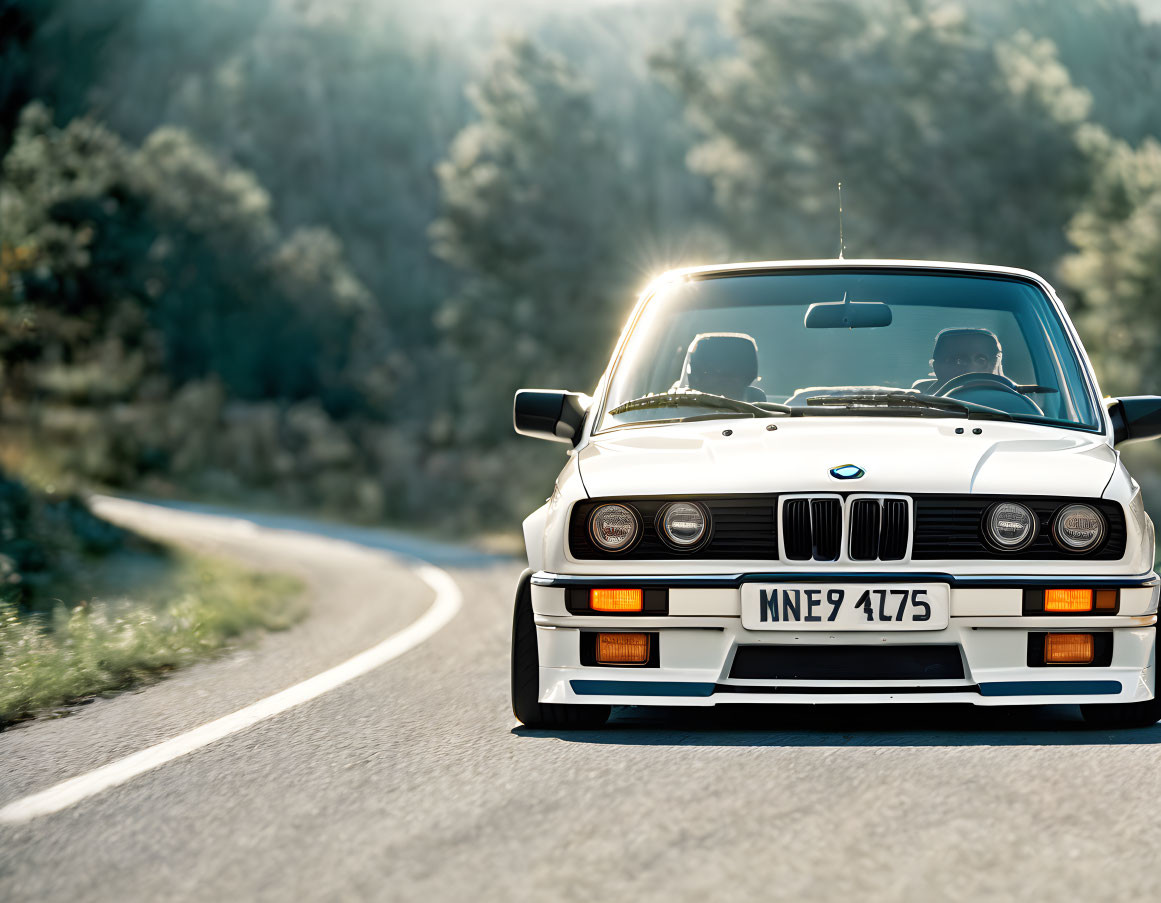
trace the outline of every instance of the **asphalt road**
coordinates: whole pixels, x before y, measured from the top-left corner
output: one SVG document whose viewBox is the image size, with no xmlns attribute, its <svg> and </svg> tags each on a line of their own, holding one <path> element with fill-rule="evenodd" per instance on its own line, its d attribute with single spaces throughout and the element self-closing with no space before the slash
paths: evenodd
<svg viewBox="0 0 1161 903">
<path fill-rule="evenodd" d="M 1080 728 L 1075 711 L 892 708 L 719 710 L 620 709 L 603 732 L 553 733 L 517 728 L 507 702 L 510 600 L 520 563 L 385 532 L 268 518 L 248 524 L 207 513 L 107 501 L 103 511 L 137 527 L 265 568 L 298 572 L 309 583 L 313 614 L 291 630 L 138 691 L 80 707 L 71 717 L 36 722 L 0 733 L 0 807 L 187 731 L 328 669 L 408 626 L 431 605 L 432 591 L 392 549 L 431 559 L 453 575 L 464 603 L 450 624 L 409 652 L 318 697 L 52 814 L 0 828 L 0 901 L 177 900 L 735 900 L 1157 900 L 1161 729 L 1099 733 Z"/>
</svg>

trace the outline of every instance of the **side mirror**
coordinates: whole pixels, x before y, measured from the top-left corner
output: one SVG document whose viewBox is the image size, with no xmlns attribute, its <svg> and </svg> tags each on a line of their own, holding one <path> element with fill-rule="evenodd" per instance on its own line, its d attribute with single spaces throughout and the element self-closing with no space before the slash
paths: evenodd
<svg viewBox="0 0 1161 903">
<path fill-rule="evenodd" d="M 522 389 L 515 394 L 513 410 L 513 424 L 516 432 L 522 435 L 575 445 L 580 438 L 584 417 L 593 400 L 589 395 L 562 390 Z"/>
<path fill-rule="evenodd" d="M 1130 396 L 1106 401 L 1114 431 L 1114 444 L 1119 445 L 1125 443 L 1150 439 L 1161 436 L 1161 396 Z"/>
</svg>

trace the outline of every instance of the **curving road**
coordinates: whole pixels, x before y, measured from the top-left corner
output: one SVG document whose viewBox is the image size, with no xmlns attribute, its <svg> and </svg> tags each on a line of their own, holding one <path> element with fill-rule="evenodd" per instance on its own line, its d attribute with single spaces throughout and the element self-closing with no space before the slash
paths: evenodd
<svg viewBox="0 0 1161 903">
<path fill-rule="evenodd" d="M 507 706 L 507 656 L 511 595 L 521 564 L 403 535 L 299 519 L 247 518 L 188 506 L 182 510 L 100 498 L 100 513 L 139 529 L 265 568 L 299 573 L 308 583 L 313 613 L 295 628 L 141 690 L 81 707 L 73 717 L 35 722 L 0 734 L 0 808 L 194 730 L 334 668 L 406 629 L 430 612 L 436 594 L 409 554 L 433 562 L 453 577 L 463 602 L 451 621 L 418 645 L 310 698 L 47 815 L 0 823 L 0 899 L 5 901 L 252 900 L 807 900 L 1154 900 L 1161 789 L 1161 729 L 1104 733 L 1082 730 L 1074 712 L 911 708 L 799 711 L 623 709 L 603 732 L 559 734 L 518 729 Z"/>
</svg>

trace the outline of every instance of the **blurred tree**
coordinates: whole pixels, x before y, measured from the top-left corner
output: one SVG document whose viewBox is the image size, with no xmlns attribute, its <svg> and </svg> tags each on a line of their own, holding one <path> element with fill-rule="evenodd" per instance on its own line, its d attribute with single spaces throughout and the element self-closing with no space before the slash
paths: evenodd
<svg viewBox="0 0 1161 903">
<path fill-rule="evenodd" d="M 632 3 L 596 4 L 582 11 L 575 5 L 556 6 L 535 31 L 537 41 L 563 55 L 591 87 L 593 109 L 614 141 L 618 160 L 625 172 L 623 181 L 633 196 L 633 207 L 640 215 L 638 226 L 624 236 L 620 253 L 644 282 L 671 267 L 728 260 L 733 254 L 720 229 L 720 219 L 708 178 L 690 171 L 684 162 L 698 136 L 682 115 L 682 100 L 651 75 L 647 51 L 682 35 L 711 52 L 730 50 L 732 45 L 719 26 L 715 0 L 638 0 Z"/>
<path fill-rule="evenodd" d="M 24 266 L 19 301 L 34 312 L 40 363 L 38 388 L 91 397 L 130 397 L 141 388 L 146 371 L 176 386 L 214 373 L 236 398 L 296 398 L 344 393 L 353 339 L 369 326 L 370 296 L 343 264 L 340 244 L 325 230 L 304 230 L 284 240 L 271 219 L 269 197 L 249 172 L 223 165 L 182 130 L 160 128 L 136 151 L 95 122 L 83 118 L 57 130 L 46 108 L 35 104 L 27 109 L 3 168 L 3 244 L 32 258 Z M 123 349 L 110 357 L 110 342 Z M 109 367 L 115 357 L 125 368 Z"/>
<path fill-rule="evenodd" d="M 0 0 L 0 150 L 7 145 L 8 136 L 19 111 L 29 99 L 29 85 L 30 73 L 28 45 L 35 30 L 35 21 L 26 4 L 17 0 Z"/>
<path fill-rule="evenodd" d="M 608 355 L 616 331 L 639 277 L 622 247 L 640 220 L 639 193 L 632 192 L 611 134 L 594 109 L 591 90 L 564 59 L 521 37 L 501 44 L 482 77 L 467 92 L 480 118 L 460 132 L 437 171 L 442 191 L 442 211 L 430 230 L 434 252 L 461 273 L 461 288 L 444 303 L 437 314 L 455 370 L 450 392 L 431 426 L 433 438 L 444 437 L 453 448 L 446 453 L 486 521 L 516 515 L 543 497 L 543 487 L 560 465 L 559 451 L 515 439 L 510 428 L 513 391 L 522 385 L 552 385 L 591 390 Z"/>
<path fill-rule="evenodd" d="M 430 229 L 435 253 L 463 273 L 463 288 L 440 308 L 439 319 L 462 367 L 459 399 L 466 436 L 508 437 L 511 426 L 505 412 L 514 389 L 529 382 L 591 388 L 608 353 L 616 326 L 611 313 L 626 308 L 629 276 L 617 248 L 632 226 L 635 216 L 611 138 L 594 112 L 590 91 L 563 58 L 542 50 L 527 39 L 512 39 L 502 44 L 482 79 L 468 90 L 480 119 L 460 132 L 437 170 L 443 194 L 442 214 Z"/>
<path fill-rule="evenodd" d="M 93 515 L 82 500 L 74 496 L 32 491 L 0 470 L 0 602 L 17 604 L 20 609 L 47 612 L 61 604 L 59 595 L 63 584 L 83 586 L 95 562 L 110 553 L 151 548 L 150 544 Z"/>
<path fill-rule="evenodd" d="M 1002 37 L 1022 28 L 1055 44 L 1061 64 L 1067 68 L 1073 82 L 1092 94 L 1090 118 L 1113 135 L 1135 144 L 1148 135 L 1161 136 L 1161 105 L 1156 101 L 1161 94 L 1161 22 L 1144 19 L 1140 4 L 1129 0 L 989 0 L 981 5 L 972 4 L 972 12 L 992 34 Z"/>
<path fill-rule="evenodd" d="M 49 109 L 34 103 L 24 110 L 12 149 L 4 159 L 0 180 L 0 247 L 13 265 L 4 273 L 2 342 L 6 364 L 4 389 L 7 398 L 30 399 L 46 391 L 73 398 L 123 397 L 141 374 L 142 336 L 139 317 L 132 316 L 124 302 L 130 293 L 119 286 L 112 292 L 89 292 L 90 279 L 95 273 L 117 278 L 122 269 L 94 246 L 97 226 L 117 217 L 124 223 L 139 217 L 139 206 L 125 189 L 133 178 L 129 152 L 115 136 L 90 121 L 82 120 L 63 133 L 53 128 Z M 147 244 L 119 249 L 124 258 L 145 254 Z M 107 329 L 110 320 L 118 324 L 114 331 Z"/>
<path fill-rule="evenodd" d="M 274 215 L 285 230 L 323 222 L 339 236 L 355 271 L 412 346 L 432 344 L 431 306 L 450 289 L 446 269 L 430 255 L 424 227 L 436 216 L 439 193 L 432 167 L 466 117 L 461 85 L 468 74 L 435 40 L 415 38 L 400 11 L 364 0 L 269 2 L 248 27 L 246 39 L 213 65 L 188 74 L 173 93 L 170 115 L 230 160 L 254 172 L 279 203 Z"/>
<path fill-rule="evenodd" d="M 25 103 L 38 98 L 54 108 L 58 124 L 88 113 L 109 124 L 135 143 L 171 116 L 180 98 L 183 80 L 228 56 L 253 33 L 255 24 L 273 0 L 78 0 L 0 0 L 0 148 Z"/>
<path fill-rule="evenodd" d="M 1105 393 L 1113 396 L 1161 392 L 1161 272 L 1161 142 L 1148 136 L 1135 148 L 1122 140 L 1108 140 L 1092 191 L 1073 218 L 1068 232 L 1075 250 L 1064 259 L 1061 267 L 1076 322 Z M 1146 505 L 1154 520 L 1161 518 L 1161 448 L 1156 442 L 1131 445 L 1121 451 L 1127 465 L 1143 486 Z"/>
<path fill-rule="evenodd" d="M 1096 178 L 1092 192 L 1073 219 L 1068 233 L 1076 250 L 1063 261 L 1062 270 L 1079 303 L 1077 322 L 1101 376 L 1103 390 L 1113 394 L 1161 391 L 1161 384 L 1156 375 L 1161 369 L 1161 142 L 1147 137 L 1136 150 L 1120 140 L 1111 144 Z"/>
<path fill-rule="evenodd" d="M 690 155 L 690 167 L 712 178 L 716 195 L 737 246 L 758 257 L 824 257 L 838 254 L 835 184 L 843 181 L 848 256 L 946 257 L 1051 269 L 1064 246 L 1064 225 L 1088 182 L 1088 161 L 1076 138 L 1089 108 L 1088 94 L 1072 85 L 1051 44 L 1023 32 L 993 47 L 958 6 L 921 0 L 890 0 L 874 5 L 845 0 L 824 0 L 804 6 L 772 0 L 736 0 L 728 21 L 739 45 L 736 54 L 701 60 L 679 42 L 656 57 L 656 68 L 686 100 L 688 116 L 705 137 Z"/>
<path fill-rule="evenodd" d="M 20 407 L 35 428 L 48 420 L 85 433 L 70 463 L 88 477 L 122 484 L 167 467 L 180 448 L 216 426 L 204 417 L 162 429 L 151 422 L 184 385 L 211 381 L 224 389 L 224 401 L 292 403 L 309 399 L 324 417 L 339 418 L 370 411 L 383 392 L 381 349 L 389 332 L 368 294 L 345 263 L 340 242 L 325 229 L 302 229 L 284 237 L 271 218 L 269 197 L 250 173 L 225 165 L 180 130 L 164 126 L 135 150 L 93 120 L 81 118 L 58 130 L 46 108 L 33 103 L 23 115 L 0 179 L 0 347 L 5 357 L 4 398 Z"/>
<path fill-rule="evenodd" d="M 1128 0 L 823 0 L 729 0 L 729 15 L 717 16 L 718 0 L 640 0 L 610 5 L 504 0 L 469 8 L 454 0 L 407 4 L 344 0 L 0 0 L 0 157 L 15 138 L 18 111 L 38 97 L 55 113 L 33 107 L 0 177 L 0 347 L 6 399 L 35 400 L 75 419 L 88 472 L 131 483 L 143 472 L 163 473 L 228 494 L 259 484 L 296 503 L 415 517 L 470 508 L 492 521 L 528 504 L 557 460 L 551 449 L 508 436 L 511 390 L 526 383 L 591 387 L 634 291 L 658 270 L 683 263 L 771 256 L 830 255 L 838 251 L 834 182 L 844 180 L 848 255 L 945 256 L 1055 269 L 1069 220 L 1079 246 L 1069 272 L 1094 319 L 1084 329 L 1102 368 L 1118 363 L 1115 307 L 1132 294 L 1077 273 L 1133 251 L 1148 234 L 1140 207 L 1121 247 L 1098 242 L 1100 228 L 1123 228 L 1108 212 L 1112 172 L 1145 166 L 1143 136 L 1159 133 L 1160 27 Z M 495 34 L 515 29 L 534 35 L 487 57 Z M 1086 201 L 1094 165 L 1103 181 Z M 667 46 L 650 68 L 648 50 Z"/>
</svg>

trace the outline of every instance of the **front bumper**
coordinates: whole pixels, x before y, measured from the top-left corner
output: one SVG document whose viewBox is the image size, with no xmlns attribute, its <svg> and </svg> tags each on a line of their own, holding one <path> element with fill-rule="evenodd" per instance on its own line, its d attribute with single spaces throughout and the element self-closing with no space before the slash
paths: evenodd
<svg viewBox="0 0 1161 903">
<path fill-rule="evenodd" d="M 1144 701 L 1153 698 L 1158 594 L 1157 575 L 1101 582 L 1121 589 L 1120 611 L 1112 616 L 1022 615 L 1022 578 L 989 582 L 946 578 L 952 587 L 949 625 L 942 630 L 894 632 L 889 630 L 816 632 L 748 630 L 741 625 L 739 583 L 758 578 L 739 575 L 726 582 L 717 577 L 671 581 L 651 576 L 650 585 L 668 585 L 670 614 L 663 616 L 602 616 L 569 614 L 565 607 L 565 587 L 578 582 L 591 583 L 593 579 L 538 573 L 531 580 L 540 665 L 541 702 L 703 706 L 734 703 L 963 703 L 986 706 Z M 902 658 L 915 646 L 954 647 L 961 658 L 963 677 L 932 679 L 741 679 L 731 675 L 740 647 L 839 646 L 898 646 Z M 1029 664 L 1029 633 L 1080 631 L 1112 635 L 1112 655 L 1108 666 L 1075 665 L 1036 667 Z M 581 633 L 602 630 L 656 632 L 660 659 L 654 668 L 581 665 Z M 616 577 L 618 583 L 633 584 L 634 577 Z M 1075 575 L 1056 582 L 1077 582 Z"/>
</svg>

